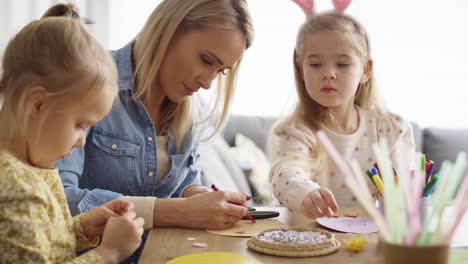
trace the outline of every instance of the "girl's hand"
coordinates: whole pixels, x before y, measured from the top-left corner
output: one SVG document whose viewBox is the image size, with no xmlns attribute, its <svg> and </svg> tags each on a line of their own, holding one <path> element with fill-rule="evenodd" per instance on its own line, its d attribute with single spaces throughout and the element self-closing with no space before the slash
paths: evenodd
<svg viewBox="0 0 468 264">
<path fill-rule="evenodd" d="M 131 255 L 141 244 L 141 237 L 143 233 L 143 229 L 144 219 L 140 217 L 136 217 L 135 211 L 129 211 L 121 216 L 113 217 L 109 218 L 105 227 L 101 245 L 100 245 L 95 249 L 103 258 L 105 263 L 119 263 Z"/>
<path fill-rule="evenodd" d="M 110 217 L 116 217 L 124 214 L 129 211 L 133 210 L 133 205 L 128 202 L 120 200 L 113 200 L 102 205 L 94 208 L 87 212 L 81 215 L 80 220 L 85 236 L 91 241 L 97 236 L 99 236 L 103 234 L 105 226 L 107 222 Z"/>
<path fill-rule="evenodd" d="M 321 187 L 314 191 L 307 194 L 302 204 L 302 211 L 304 215 L 310 218 L 314 219 L 326 216 L 331 218 L 335 212 L 336 213 L 338 209 L 338 206 L 336 202 L 332 192 L 327 188 Z"/>
</svg>

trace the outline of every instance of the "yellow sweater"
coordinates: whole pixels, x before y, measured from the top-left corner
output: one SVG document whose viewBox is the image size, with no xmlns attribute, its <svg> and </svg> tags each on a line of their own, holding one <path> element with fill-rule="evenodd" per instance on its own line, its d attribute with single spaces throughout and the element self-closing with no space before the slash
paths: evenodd
<svg viewBox="0 0 468 264">
<path fill-rule="evenodd" d="M 20 161 L 8 152 L 0 151 L 0 263 L 102 263 L 102 258 L 94 249 L 76 258 L 75 250 L 90 248 L 93 244 L 85 236 L 78 216 L 72 218 L 68 208 L 64 191 L 57 169 L 40 169 L 32 167 Z"/>
</svg>

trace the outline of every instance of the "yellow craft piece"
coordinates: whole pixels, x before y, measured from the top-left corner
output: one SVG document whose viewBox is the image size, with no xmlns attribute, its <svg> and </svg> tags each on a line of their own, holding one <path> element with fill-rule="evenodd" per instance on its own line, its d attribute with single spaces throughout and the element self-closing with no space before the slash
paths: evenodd
<svg viewBox="0 0 468 264">
<path fill-rule="evenodd" d="M 175 258 L 167 262 L 166 264 L 210 264 L 214 263 L 219 264 L 262 264 L 262 263 L 252 258 L 244 256 L 237 254 L 225 252 L 206 252 L 204 253 L 200 253 L 187 255 Z"/>
<path fill-rule="evenodd" d="M 344 240 L 345 244 L 345 248 L 356 253 L 359 253 L 363 251 L 368 242 L 367 240 L 363 239 L 359 239 L 358 235 L 357 237 L 353 237 L 350 241 Z"/>
</svg>

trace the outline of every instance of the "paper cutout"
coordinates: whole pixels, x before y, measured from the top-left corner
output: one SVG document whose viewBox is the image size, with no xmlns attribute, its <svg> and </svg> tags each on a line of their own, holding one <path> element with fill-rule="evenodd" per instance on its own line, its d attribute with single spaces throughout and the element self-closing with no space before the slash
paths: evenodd
<svg viewBox="0 0 468 264">
<path fill-rule="evenodd" d="M 207 243 L 199 242 L 194 242 L 193 244 L 192 242 L 192 247 L 197 248 L 207 248 L 208 246 L 208 244 Z"/>
<path fill-rule="evenodd" d="M 348 240 L 344 240 L 346 249 L 356 253 L 361 253 L 364 249 L 368 243 L 369 242 L 365 239 L 360 239 L 358 234 L 358 236 L 354 237 L 349 241 Z"/>
<path fill-rule="evenodd" d="M 267 229 L 278 228 L 287 228 L 287 225 L 276 220 L 258 220 L 257 223 L 253 223 L 247 220 L 242 220 L 238 222 L 232 227 L 227 229 L 221 230 L 207 230 L 207 232 L 211 233 L 225 236 L 244 237 L 250 237 L 262 231 Z"/>
<path fill-rule="evenodd" d="M 357 214 L 353 214 L 349 213 L 351 214 L 344 214 L 344 218 L 345 217 L 355 218 L 359 216 Z"/>
<path fill-rule="evenodd" d="M 372 233 L 378 232 L 378 229 L 374 222 L 368 217 L 341 217 L 337 218 L 319 218 L 316 220 L 318 224 L 333 230 L 349 233 L 363 234 Z"/>
<path fill-rule="evenodd" d="M 225 252 L 206 252 L 204 253 L 200 253 L 187 255 L 175 258 L 167 262 L 166 264 L 197 264 L 206 263 L 227 264 L 261 264 L 263 263 L 249 257 L 237 254 Z"/>
</svg>

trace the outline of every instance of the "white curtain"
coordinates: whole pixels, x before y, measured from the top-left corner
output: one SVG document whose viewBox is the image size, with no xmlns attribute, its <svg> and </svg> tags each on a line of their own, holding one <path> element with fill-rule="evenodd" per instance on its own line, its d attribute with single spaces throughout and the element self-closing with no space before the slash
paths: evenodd
<svg viewBox="0 0 468 264">
<path fill-rule="evenodd" d="M 382 1 L 354 0 L 347 12 L 362 22 L 369 33 L 375 68 L 375 75 L 381 92 L 388 108 L 423 126 L 468 127 L 468 114 L 466 90 L 468 90 L 468 39 L 465 28 L 468 23 L 468 0 L 417 0 L 413 1 L 403 0 Z M 297 29 L 304 20 L 301 10 L 289 0 L 248 0 L 254 23 L 256 36 L 252 47 L 246 52 L 240 71 L 236 93 L 232 108 L 234 114 L 274 116 L 288 113 L 296 101 L 291 60 Z M 110 50 L 118 49 L 130 41 L 139 32 L 151 12 L 162 0 L 74 0 L 83 15 L 91 18 L 97 22 L 89 28 L 105 47 Z M 21 28 L 33 19 L 37 19 L 50 5 L 67 0 L 0 0 L 0 54 L 9 39 Z M 331 1 L 316 1 L 319 10 L 331 9 Z M 258 102 L 258 97 L 269 99 Z"/>
<path fill-rule="evenodd" d="M 23 27 L 30 22 L 41 17 L 44 12 L 51 6 L 57 3 L 61 3 L 72 2 L 76 4 L 80 10 L 81 15 L 88 17 L 97 22 L 97 23 L 90 26 L 90 30 L 99 40 L 105 47 L 109 46 L 110 35 L 109 24 L 109 0 L 81 0 L 69 1 L 47 0 L 0 0 L 0 51 L 3 51 L 10 39 Z"/>
</svg>

